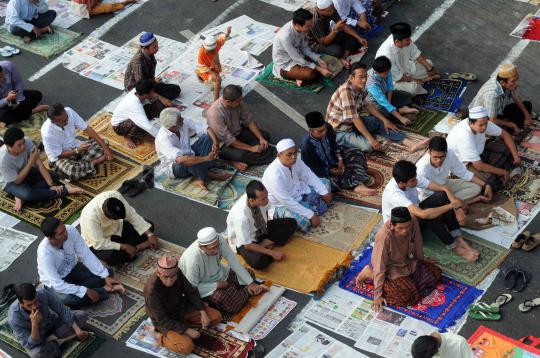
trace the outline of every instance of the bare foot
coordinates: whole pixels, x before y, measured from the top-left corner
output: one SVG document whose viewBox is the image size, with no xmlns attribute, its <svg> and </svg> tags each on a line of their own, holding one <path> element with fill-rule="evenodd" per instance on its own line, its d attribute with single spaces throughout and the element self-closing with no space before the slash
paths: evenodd
<svg viewBox="0 0 540 358">
<path fill-rule="evenodd" d="M 369 280 L 373 280 L 373 271 L 370 265 L 366 265 L 357 276 L 356 279 L 356 284 L 357 286 L 361 286 L 365 281 Z"/>
<path fill-rule="evenodd" d="M 130 138 L 126 136 L 123 137 L 124 143 L 124 145 L 131 149 L 133 149 L 137 147 L 137 144 Z"/>
<path fill-rule="evenodd" d="M 409 151 L 412 153 L 414 153 L 419 150 L 422 149 L 426 148 L 429 144 L 430 138 L 426 138 L 426 139 L 419 142 L 414 143 L 411 147 L 410 145 Z"/>
<path fill-rule="evenodd" d="M 57 343 L 61 346 L 67 342 L 72 340 L 76 338 L 76 335 L 74 334 L 64 338 L 56 338 Z"/>
<path fill-rule="evenodd" d="M 48 34 L 53 34 L 54 32 L 52 26 L 47 26 L 46 29 L 45 33 L 46 32 L 50 33 Z"/>
<path fill-rule="evenodd" d="M 209 172 L 208 174 L 208 178 L 212 180 L 221 181 L 225 181 L 231 177 L 232 175 L 231 173 L 217 172 Z"/>
<path fill-rule="evenodd" d="M 469 261 L 473 262 L 477 260 L 478 259 L 478 255 L 477 255 L 471 250 L 467 249 L 463 247 L 458 244 L 453 250 L 455 254 L 464 258 Z"/>
<path fill-rule="evenodd" d="M 248 165 L 247 164 L 242 162 L 232 161 L 232 163 L 235 168 L 240 171 L 244 171 L 248 169 Z"/>
<path fill-rule="evenodd" d="M 343 65 L 343 66 L 345 69 L 349 69 L 351 64 L 350 63 L 350 62 L 343 58 L 340 58 L 340 60 Z"/>
<path fill-rule="evenodd" d="M 21 199 L 17 197 L 15 197 L 15 202 L 13 207 L 14 211 L 19 212 L 22 208 L 24 204 L 24 201 Z"/>
<path fill-rule="evenodd" d="M 205 191 L 208 191 L 208 189 L 204 181 L 200 179 L 198 179 L 194 181 L 195 185 L 196 185 L 200 188 Z"/>
<path fill-rule="evenodd" d="M 462 237 L 455 238 L 459 247 L 460 246 L 464 248 L 473 252 L 477 259 L 480 255 L 479 251 L 471 247 Z"/>
<path fill-rule="evenodd" d="M 25 44 L 29 44 L 32 40 L 31 37 L 27 36 L 24 36 L 23 39 Z"/>
<path fill-rule="evenodd" d="M 296 80 L 296 84 L 298 87 L 302 87 L 303 85 L 303 80 Z"/>
<path fill-rule="evenodd" d="M 64 185 L 68 192 L 68 194 L 82 194 L 86 192 L 81 188 L 76 187 L 70 184 L 66 184 Z"/>
<path fill-rule="evenodd" d="M 415 108 L 413 108 L 406 106 L 402 106 L 404 107 L 399 108 L 399 113 L 402 114 L 418 114 L 419 112 L 419 110 Z"/>
<path fill-rule="evenodd" d="M 43 104 L 35 107 L 32 111 L 33 114 L 36 113 L 47 111 L 50 108 L 48 107 L 50 106 Z"/>
<path fill-rule="evenodd" d="M 358 194 L 367 196 L 371 196 L 376 194 L 377 190 L 375 189 L 368 188 L 368 187 L 362 184 L 361 184 L 356 187 L 355 187 L 353 191 Z"/>
<path fill-rule="evenodd" d="M 125 289 L 123 285 L 121 284 L 116 284 L 112 286 L 113 292 L 120 293 L 118 294 L 124 295 L 125 293 Z"/>
</svg>

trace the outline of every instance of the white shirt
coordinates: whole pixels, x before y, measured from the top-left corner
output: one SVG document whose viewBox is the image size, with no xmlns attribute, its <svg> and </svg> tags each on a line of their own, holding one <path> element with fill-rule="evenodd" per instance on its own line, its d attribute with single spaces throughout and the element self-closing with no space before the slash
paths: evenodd
<svg viewBox="0 0 540 358">
<path fill-rule="evenodd" d="M 407 188 L 404 190 L 400 189 L 396 181 L 392 178 L 386 186 L 383 192 L 382 199 L 382 207 L 383 221 L 385 222 L 390 219 L 392 209 L 396 207 L 407 207 L 411 205 L 417 206 L 420 202 L 418 193 L 418 189 L 424 189 L 428 187 L 429 181 L 427 178 L 417 175 L 417 186 L 413 188 Z"/>
<path fill-rule="evenodd" d="M 466 164 L 481 160 L 481 154 L 483 153 L 486 141 L 486 135 L 496 137 L 502 135 L 502 129 L 498 126 L 490 121 L 488 122 L 486 130 L 484 133 L 474 133 L 470 127 L 468 119 L 464 119 L 454 126 L 448 135 L 447 140 L 448 148 L 454 151 L 460 161 Z"/>
<path fill-rule="evenodd" d="M 464 180 L 470 181 L 474 178 L 474 173 L 468 170 L 464 164 L 459 159 L 453 151 L 449 149 L 446 154 L 446 157 L 440 167 L 436 168 L 431 163 L 429 153 L 426 153 L 416 164 L 418 175 L 427 178 L 430 182 L 434 182 L 439 184 L 444 185 L 450 176 L 452 174 Z M 433 191 L 426 189 L 419 189 L 421 201 L 433 194 Z"/>
<path fill-rule="evenodd" d="M 227 234 L 229 243 L 234 252 L 236 248 L 245 245 L 256 242 L 256 232 L 255 221 L 251 209 L 248 204 L 247 194 L 243 194 L 237 201 L 231 209 L 227 217 Z M 261 211 L 261 213 L 265 221 L 268 221 L 267 210 L 268 212 L 268 206 L 256 208 Z"/>
<path fill-rule="evenodd" d="M 253 279 L 248 272 L 235 255 L 224 238 L 220 236 L 220 246 L 218 255 L 214 256 L 209 256 L 200 249 L 197 239 L 190 245 L 182 255 L 179 262 L 179 266 L 191 285 L 198 288 L 200 296 L 204 298 L 211 295 L 217 288 L 217 281 L 226 281 L 231 268 L 236 274 L 240 285 L 247 285 L 252 283 Z M 228 266 L 222 263 L 222 257 L 227 261 Z"/>
<path fill-rule="evenodd" d="M 413 42 L 408 46 L 404 48 L 400 48 L 395 45 L 393 39 L 393 35 L 390 35 L 381 45 L 377 51 L 375 58 L 382 56 L 386 56 L 391 62 L 391 72 L 394 84 L 400 80 L 405 75 L 410 75 L 414 73 L 416 68 L 415 62 L 421 54 L 421 52 Z"/>
<path fill-rule="evenodd" d="M 155 137 L 160 127 L 156 120 L 149 120 L 144 110 L 143 104 L 135 93 L 135 89 L 132 89 L 120 102 L 114 110 L 111 120 L 111 125 L 115 126 L 129 119 L 139 127 Z"/>
<path fill-rule="evenodd" d="M 196 122 L 184 117 L 183 125 L 179 130 L 180 136 L 165 128 L 161 127 L 158 132 L 155 139 L 155 145 L 157 154 L 160 160 L 159 170 L 164 171 L 169 177 L 173 178 L 174 176 L 172 169 L 172 165 L 175 163 L 178 156 L 192 156 L 195 154 L 191 148 L 190 141 L 190 136 L 194 133 L 199 137 L 206 134 L 208 126 L 205 124 Z"/>
<path fill-rule="evenodd" d="M 353 27 L 357 26 L 358 18 L 349 17 L 352 8 L 359 15 L 366 11 L 359 0 L 333 0 L 333 4 L 341 19 L 346 21 L 346 25 L 347 24 Z"/>
<path fill-rule="evenodd" d="M 77 230 L 72 225 L 66 225 L 67 235 L 67 240 L 63 243 L 63 247 L 59 249 L 50 244 L 49 240 L 45 237 L 38 246 L 37 253 L 37 260 L 38 272 L 40 280 L 45 286 L 52 288 L 59 293 L 76 295 L 81 298 L 86 295 L 87 288 L 65 282 L 64 278 L 71 272 L 79 261 L 92 273 L 102 278 L 109 277 L 109 272 L 105 267 L 90 250 Z"/>
<path fill-rule="evenodd" d="M 310 185 L 319 195 L 325 195 L 329 192 L 324 184 L 299 157 L 291 169 L 283 165 L 277 157 L 267 168 L 263 175 L 262 181 L 269 194 L 270 210 L 269 214 L 272 218 L 276 208 L 283 207 L 310 219 L 314 214 L 312 210 L 306 208 L 299 203 L 303 195 L 311 192 Z"/>
<path fill-rule="evenodd" d="M 45 151 L 50 162 L 54 162 L 58 160 L 63 151 L 72 150 L 78 147 L 81 143 L 76 137 L 76 130 L 85 131 L 88 126 L 84 119 L 79 116 L 73 109 L 66 107 L 65 110 L 68 117 L 68 123 L 62 128 L 55 124 L 49 118 L 44 122 L 41 128 L 41 135 Z"/>
<path fill-rule="evenodd" d="M 295 30 L 291 21 L 281 27 L 274 39 L 272 51 L 273 67 L 273 73 L 277 78 L 281 78 L 280 70 L 282 69 L 286 71 L 290 70 L 293 66 L 298 65 L 311 68 L 315 68 L 316 64 L 307 60 L 306 57 L 310 58 L 311 60 L 316 61 L 321 55 L 314 52 L 309 48 L 306 34 Z"/>
<path fill-rule="evenodd" d="M 471 348 L 468 344 L 465 338 L 456 334 L 450 333 L 439 333 L 442 339 L 441 345 L 438 352 L 434 357 L 445 358 L 474 358 L 475 356 Z"/>
</svg>

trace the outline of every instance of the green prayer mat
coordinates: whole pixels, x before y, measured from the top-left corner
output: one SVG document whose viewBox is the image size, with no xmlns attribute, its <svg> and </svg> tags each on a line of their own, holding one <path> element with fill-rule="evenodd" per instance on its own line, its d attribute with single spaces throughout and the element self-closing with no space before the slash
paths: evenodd
<svg viewBox="0 0 540 358">
<path fill-rule="evenodd" d="M 6 130 L 11 127 L 17 127 L 23 130 L 25 136 L 31 139 L 37 145 L 41 140 L 41 128 L 43 124 L 47 118 L 47 112 L 46 111 L 33 114 L 26 120 L 11 124 L 4 128 L 0 128 L 0 136 L 4 135 Z"/>
<path fill-rule="evenodd" d="M 422 135 L 426 137 L 429 133 L 435 126 L 438 122 L 439 123 L 448 113 L 439 111 L 417 107 L 418 106 L 412 106 L 420 110 L 419 113 L 409 126 L 405 126 L 399 123 L 398 126 L 399 128 L 404 131 Z"/>
<path fill-rule="evenodd" d="M 62 358 L 89 358 L 100 346 L 105 340 L 95 334 L 91 334 L 86 340 L 81 342 L 75 339 L 62 346 Z M 27 356 L 25 349 L 18 343 L 14 336 L 11 328 L 8 323 L 7 318 L 8 310 L 10 305 L 5 305 L 0 311 L 0 341 L 21 352 L 26 356 Z"/>
<path fill-rule="evenodd" d="M 32 41 L 28 44 L 25 44 L 22 37 L 11 34 L 6 28 L 2 27 L 0 30 L 0 41 L 13 45 L 19 48 L 36 54 L 48 58 L 55 56 L 64 52 L 78 42 L 83 36 L 83 34 L 72 31 L 71 30 L 59 27 L 54 27 L 54 31 L 53 34 L 46 34 L 39 38 Z"/>
<path fill-rule="evenodd" d="M 278 78 L 273 75 L 273 62 L 266 66 L 266 67 L 262 73 L 256 78 L 257 81 L 273 85 L 281 86 L 312 93 L 318 93 L 326 87 L 331 88 L 335 86 L 332 80 L 327 78 L 322 77 L 315 83 L 298 87 L 295 80 L 290 80 L 282 78 Z"/>
<path fill-rule="evenodd" d="M 480 256 L 477 262 L 470 262 L 457 255 L 451 250 L 447 249 L 443 243 L 429 230 L 423 231 L 424 251 L 424 256 L 438 260 L 437 264 L 447 276 L 451 277 L 463 283 L 474 286 L 478 284 L 493 270 L 503 261 L 510 252 L 508 249 L 480 238 L 462 230 L 463 237 L 472 247 L 480 252 Z"/>
</svg>

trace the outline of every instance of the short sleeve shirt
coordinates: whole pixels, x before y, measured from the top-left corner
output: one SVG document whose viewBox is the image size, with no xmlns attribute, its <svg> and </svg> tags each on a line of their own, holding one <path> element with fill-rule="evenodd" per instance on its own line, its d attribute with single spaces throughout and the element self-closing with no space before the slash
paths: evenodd
<svg viewBox="0 0 540 358">
<path fill-rule="evenodd" d="M 44 123 L 41 129 L 41 133 L 45 149 L 48 159 L 52 162 L 58 160 L 63 151 L 70 150 L 78 147 L 81 143 L 76 137 L 78 129 L 82 131 L 86 129 L 88 125 L 75 111 L 68 107 L 65 108 L 68 118 L 67 125 L 62 128 L 52 123 L 50 119 L 47 119 Z"/>
<path fill-rule="evenodd" d="M 474 133 L 470 127 L 467 119 L 460 122 L 452 129 L 447 138 L 448 148 L 454 151 L 454 152 L 458 157 L 460 161 L 466 164 L 471 162 L 475 162 L 481 160 L 481 155 L 484 151 L 486 140 L 486 135 L 496 137 L 500 136 L 502 133 L 502 129 L 498 126 L 490 121 L 487 125 L 485 133 Z"/>
<path fill-rule="evenodd" d="M 3 145 L 0 149 L 0 186 L 3 190 L 6 184 L 14 181 L 17 177 L 20 171 L 26 166 L 28 162 L 28 158 L 30 154 L 35 147 L 34 143 L 28 138 L 25 138 L 25 149 L 23 153 L 19 155 L 13 155 L 9 153 L 7 149 L 7 145 Z"/>
<path fill-rule="evenodd" d="M 391 210 L 396 207 L 401 207 L 399 206 L 407 207 L 411 205 L 418 205 L 420 202 L 418 190 L 427 188 L 430 182 L 427 178 L 421 176 L 417 176 L 417 186 L 413 188 L 407 188 L 404 190 L 400 189 L 395 179 L 391 179 L 383 191 L 382 200 L 382 211 L 384 223 L 390 218 Z"/>
</svg>

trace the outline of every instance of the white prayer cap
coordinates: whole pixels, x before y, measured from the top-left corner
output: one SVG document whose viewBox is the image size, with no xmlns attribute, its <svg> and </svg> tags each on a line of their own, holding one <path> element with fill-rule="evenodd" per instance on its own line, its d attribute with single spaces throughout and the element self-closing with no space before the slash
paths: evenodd
<svg viewBox="0 0 540 358">
<path fill-rule="evenodd" d="M 276 148 L 278 153 L 280 153 L 288 149 L 296 146 L 293 140 L 289 138 L 285 139 L 283 139 L 276 144 Z"/>
<path fill-rule="evenodd" d="M 333 1 L 331 0 L 317 0 L 317 8 L 321 9 L 325 9 L 331 7 L 329 6 L 333 5 Z"/>
<path fill-rule="evenodd" d="M 180 113 L 181 113 L 179 109 L 173 107 L 169 107 L 162 110 L 159 116 L 159 121 L 161 126 L 167 129 L 169 129 L 175 126 L 178 122 L 178 120 L 181 115 Z"/>
<path fill-rule="evenodd" d="M 219 235 L 213 227 L 206 227 L 198 231 L 197 236 L 198 243 L 201 245 L 207 245 L 211 244 L 219 239 Z"/>
<path fill-rule="evenodd" d="M 470 108 L 469 111 L 469 117 L 470 119 L 474 119 L 487 118 L 488 116 L 487 110 L 482 106 L 475 106 L 477 107 Z"/>
<path fill-rule="evenodd" d="M 215 49 L 217 46 L 217 37 L 212 35 L 209 35 L 204 39 L 203 46 L 207 51 L 211 51 Z"/>
</svg>

